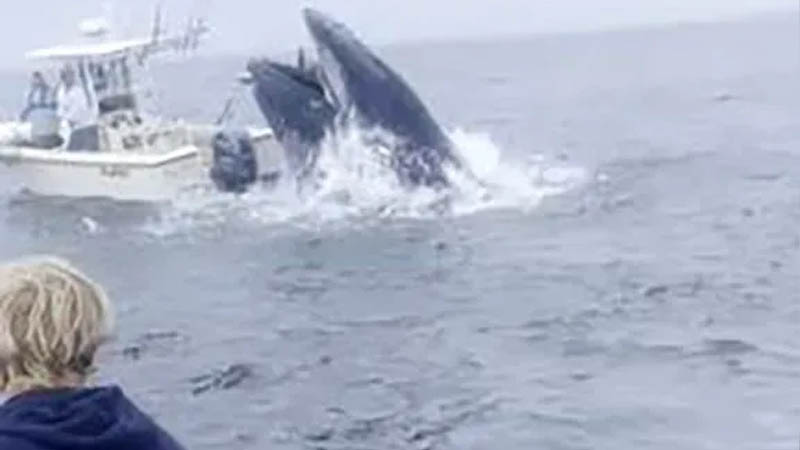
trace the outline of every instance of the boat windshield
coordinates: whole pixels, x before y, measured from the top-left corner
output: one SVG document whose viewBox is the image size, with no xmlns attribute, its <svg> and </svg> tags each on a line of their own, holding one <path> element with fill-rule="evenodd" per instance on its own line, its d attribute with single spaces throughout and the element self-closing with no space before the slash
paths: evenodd
<svg viewBox="0 0 800 450">
<path fill-rule="evenodd" d="M 105 62 L 92 63 L 89 65 L 92 85 L 98 99 L 98 106 L 100 115 L 106 114 L 122 110 L 132 110 L 136 108 L 134 96 L 132 91 L 131 74 L 127 59 L 123 57 Z"/>
</svg>

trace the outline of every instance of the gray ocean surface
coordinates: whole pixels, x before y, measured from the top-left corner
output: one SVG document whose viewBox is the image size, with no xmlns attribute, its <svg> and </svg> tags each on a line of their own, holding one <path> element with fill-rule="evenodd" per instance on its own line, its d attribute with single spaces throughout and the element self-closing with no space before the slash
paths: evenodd
<svg viewBox="0 0 800 450">
<path fill-rule="evenodd" d="M 509 166 L 528 164 L 531 156 L 582 172 L 581 181 L 535 201 L 509 201 L 497 207 L 479 206 L 464 214 L 391 216 L 302 213 L 275 221 L 267 193 L 256 201 L 221 198 L 177 211 L 173 207 L 13 196 L 0 197 L 0 259 L 45 252 L 69 257 L 107 286 L 117 305 L 119 336 L 104 352 L 100 381 L 121 383 L 137 402 L 191 449 L 506 449 L 762 450 L 796 448 L 800 439 L 800 52 L 796 17 L 774 15 L 727 23 L 475 42 L 426 43 L 379 49 L 380 55 L 406 77 L 444 125 L 488 135 Z M 171 113 L 206 120 L 219 114 L 245 58 L 224 58 L 155 67 L 164 107 Z M 0 105 L 12 111 L 19 107 L 28 80 L 25 73 L 0 77 Z"/>
</svg>

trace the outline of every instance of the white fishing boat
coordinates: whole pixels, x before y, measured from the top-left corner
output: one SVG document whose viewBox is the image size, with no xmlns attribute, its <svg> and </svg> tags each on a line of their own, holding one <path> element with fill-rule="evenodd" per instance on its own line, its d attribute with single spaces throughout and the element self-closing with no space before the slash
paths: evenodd
<svg viewBox="0 0 800 450">
<path fill-rule="evenodd" d="M 140 101 L 144 94 L 139 72 L 146 69 L 145 61 L 151 56 L 168 51 L 186 52 L 195 48 L 208 29 L 202 20 L 191 21 L 185 32 L 174 36 L 162 36 L 159 15 L 157 15 L 152 35 L 141 39 L 112 40 L 108 36 L 108 27 L 102 19 L 82 23 L 83 43 L 34 50 L 25 56 L 36 65 L 27 105 L 17 120 L 0 122 L 0 190 L 24 191 L 47 196 L 78 197 L 106 197 L 120 200 L 161 201 L 172 199 L 183 191 L 205 185 L 215 186 L 209 174 L 214 162 L 214 138 L 225 125 L 214 123 L 195 123 L 179 119 L 169 119 L 147 112 Z M 274 141 L 270 128 L 251 128 L 246 130 L 258 177 L 272 176 L 279 170 L 284 150 Z M 57 88 L 49 88 L 46 75 L 58 80 Z"/>
</svg>

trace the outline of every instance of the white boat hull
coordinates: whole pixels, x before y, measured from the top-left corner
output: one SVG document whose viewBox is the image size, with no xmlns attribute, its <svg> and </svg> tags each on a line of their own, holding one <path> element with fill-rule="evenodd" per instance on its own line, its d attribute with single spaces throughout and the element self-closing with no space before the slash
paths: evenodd
<svg viewBox="0 0 800 450">
<path fill-rule="evenodd" d="M 181 190 L 195 184 L 203 182 L 203 173 L 195 148 L 188 147 L 173 153 L 170 158 L 159 161 L 68 161 L 56 159 L 46 160 L 35 158 L 16 158 L 12 156 L 16 149 L 0 148 L 0 183 L 9 194 L 25 190 L 36 194 L 48 196 L 83 197 L 106 197 L 119 200 L 160 201 L 167 200 L 179 194 Z"/>
<path fill-rule="evenodd" d="M 154 154 L 125 154 L 106 152 L 69 152 L 61 150 L 44 150 L 26 147 L 0 146 L 0 189 L 9 195 L 25 190 L 42 196 L 105 198 L 127 201 L 163 202 L 172 199 L 189 190 L 212 185 L 209 175 L 212 149 L 190 145 L 169 152 Z M 268 134 L 255 139 L 260 176 L 280 170 L 283 159 L 283 151 Z"/>
</svg>

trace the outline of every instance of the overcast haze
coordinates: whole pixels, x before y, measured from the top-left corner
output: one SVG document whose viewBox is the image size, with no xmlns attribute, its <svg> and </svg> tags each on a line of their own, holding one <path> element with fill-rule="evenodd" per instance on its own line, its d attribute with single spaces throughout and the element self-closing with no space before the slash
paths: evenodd
<svg viewBox="0 0 800 450">
<path fill-rule="evenodd" d="M 168 25 L 175 29 L 188 13 L 205 14 L 216 32 L 206 48 L 207 53 L 242 53 L 282 51 L 307 42 L 299 11 L 305 5 L 312 5 L 331 13 L 345 21 L 373 43 L 388 43 L 409 40 L 432 39 L 591 30 L 642 24 L 723 19 L 754 13 L 795 9 L 798 0 L 409 0 L 162 0 L 166 8 Z M 0 29 L 4 38 L 0 47 L 1 67 L 18 66 L 23 63 L 22 54 L 28 49 L 77 40 L 77 24 L 81 19 L 101 14 L 106 0 L 2 0 L 4 12 L 0 16 Z M 155 0 L 129 1 L 114 1 L 114 15 L 123 30 L 143 32 L 148 28 Z"/>
</svg>

